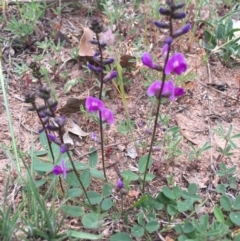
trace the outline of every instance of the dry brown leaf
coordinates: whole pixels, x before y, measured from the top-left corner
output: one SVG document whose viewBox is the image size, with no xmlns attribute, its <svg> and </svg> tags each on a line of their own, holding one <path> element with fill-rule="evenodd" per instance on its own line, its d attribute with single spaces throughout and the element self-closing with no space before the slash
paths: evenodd
<svg viewBox="0 0 240 241">
<path fill-rule="evenodd" d="M 67 128 L 66 127 L 67 131 L 66 131 L 63 136 L 63 140 L 64 142 L 67 146 L 69 150 L 72 150 L 74 147 L 74 143 L 72 139 L 69 135 L 69 132 Z"/>
<path fill-rule="evenodd" d="M 79 47 L 79 56 L 84 57 L 90 56 L 91 58 L 94 54 L 94 51 L 93 46 L 89 41 L 94 39 L 94 34 L 92 30 L 88 28 L 83 28 L 83 34 L 80 40 Z"/>
<path fill-rule="evenodd" d="M 140 193 L 140 191 L 135 190 L 131 190 L 128 192 L 128 196 L 131 197 L 138 198 L 138 197 Z"/>
<path fill-rule="evenodd" d="M 79 136 L 80 139 L 83 139 L 81 138 L 90 134 L 90 133 L 85 132 L 81 129 L 79 125 L 77 125 L 74 121 L 70 119 L 68 124 L 67 129 L 69 132 L 78 136 Z"/>
<path fill-rule="evenodd" d="M 169 237 L 167 235 L 165 239 L 167 241 L 173 241 L 175 240 Z"/>
</svg>

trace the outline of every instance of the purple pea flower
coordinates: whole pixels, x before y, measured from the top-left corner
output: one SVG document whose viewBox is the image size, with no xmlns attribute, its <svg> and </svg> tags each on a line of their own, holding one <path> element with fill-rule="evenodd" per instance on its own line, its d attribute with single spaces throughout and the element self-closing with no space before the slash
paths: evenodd
<svg viewBox="0 0 240 241">
<path fill-rule="evenodd" d="M 61 165 L 56 165 L 54 166 L 52 171 L 54 175 L 58 175 L 56 176 L 63 174 L 63 178 L 65 179 L 67 174 L 67 172 L 65 164 L 65 160 L 63 159 L 62 158 Z"/>
<path fill-rule="evenodd" d="M 156 64 L 153 62 L 151 57 L 149 53 L 147 52 L 145 52 L 142 57 L 142 63 L 151 69 L 158 70 L 156 71 L 161 71 L 162 69 L 162 67 L 160 65 Z"/>
<path fill-rule="evenodd" d="M 121 189 L 124 187 L 124 184 L 122 180 L 120 179 L 119 178 L 117 182 L 117 186 L 120 190 Z"/>
<path fill-rule="evenodd" d="M 162 49 L 162 55 L 164 59 L 166 59 L 168 50 L 169 49 L 169 45 L 167 44 L 165 44 Z"/>
<path fill-rule="evenodd" d="M 86 100 L 86 108 L 89 113 L 92 112 L 96 112 L 105 108 L 105 107 L 102 101 L 96 98 L 89 96 Z"/>
<path fill-rule="evenodd" d="M 176 97 L 183 95 L 185 93 L 183 88 L 176 87 L 173 81 L 174 80 L 171 80 L 164 82 L 164 85 L 162 93 L 162 97 L 168 98 L 168 97 L 173 101 L 174 101 Z M 147 93 L 149 97 L 154 96 L 158 98 L 159 98 L 161 88 L 162 84 L 162 82 L 158 80 L 156 80 L 156 81 L 152 83 L 150 87 L 148 88 Z"/>
<path fill-rule="evenodd" d="M 148 67 L 152 69 L 154 65 L 151 57 L 149 53 L 147 52 L 145 52 L 142 57 L 142 63 Z"/>
<path fill-rule="evenodd" d="M 114 122 L 114 116 L 111 110 L 110 110 L 106 108 L 105 108 L 101 110 L 102 121 L 104 122 L 108 122 L 109 124 L 113 124 Z"/>
<path fill-rule="evenodd" d="M 191 26 L 189 23 L 187 24 L 182 28 L 173 33 L 172 37 L 173 35 L 173 38 L 181 37 L 180 36 L 185 34 L 188 33 L 191 28 Z"/>
<path fill-rule="evenodd" d="M 173 55 L 168 61 L 166 65 L 165 72 L 166 75 L 168 75 L 172 73 L 173 72 L 179 75 L 186 71 L 187 67 L 186 61 L 185 60 L 183 54 L 179 53 Z"/>
</svg>

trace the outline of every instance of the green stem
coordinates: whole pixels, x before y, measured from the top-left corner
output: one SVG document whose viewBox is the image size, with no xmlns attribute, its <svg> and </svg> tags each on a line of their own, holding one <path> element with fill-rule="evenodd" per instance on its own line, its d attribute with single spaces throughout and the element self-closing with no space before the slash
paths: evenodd
<svg viewBox="0 0 240 241">
<path fill-rule="evenodd" d="M 73 170 L 76 175 L 77 178 L 84 193 L 88 201 L 90 206 L 91 206 L 92 210 L 94 209 L 92 204 L 91 203 L 89 198 L 87 194 L 87 192 L 79 176 L 74 163 L 70 154 L 68 150 L 67 153 L 67 154 L 72 166 Z"/>
</svg>

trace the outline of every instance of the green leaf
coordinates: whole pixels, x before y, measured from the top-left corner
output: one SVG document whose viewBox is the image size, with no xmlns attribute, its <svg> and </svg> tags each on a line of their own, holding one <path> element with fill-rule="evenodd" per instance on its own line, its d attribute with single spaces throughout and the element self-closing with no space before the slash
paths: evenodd
<svg viewBox="0 0 240 241">
<path fill-rule="evenodd" d="M 216 32 L 216 38 L 219 39 L 223 39 L 225 36 L 225 25 L 220 23 L 221 24 L 218 24 Z"/>
<path fill-rule="evenodd" d="M 33 168 L 35 171 L 39 171 L 48 172 L 52 171 L 53 167 L 53 164 L 45 162 L 40 161 L 38 158 L 33 158 L 34 163 Z"/>
<path fill-rule="evenodd" d="M 240 213 L 236 212 L 231 212 L 230 215 L 230 220 L 235 224 L 239 226 L 240 226 Z"/>
<path fill-rule="evenodd" d="M 194 231 L 195 229 L 194 225 L 192 223 L 188 222 L 186 222 L 183 227 L 183 232 L 187 234 L 188 234 Z"/>
<path fill-rule="evenodd" d="M 172 190 L 167 187 L 163 187 L 162 189 L 162 193 L 168 198 L 172 200 L 176 199 L 175 198 L 175 196 Z"/>
<path fill-rule="evenodd" d="M 97 164 L 98 159 L 97 152 L 95 148 L 96 147 L 93 147 L 89 150 L 92 152 L 94 152 L 89 155 L 89 165 L 91 168 L 95 168 Z"/>
<path fill-rule="evenodd" d="M 174 204 L 171 204 L 167 205 L 167 212 L 170 216 L 174 216 L 177 212 L 177 210 L 176 206 L 172 205 Z"/>
<path fill-rule="evenodd" d="M 174 228 L 174 229 L 178 235 L 179 234 L 182 233 L 183 229 L 182 231 L 182 226 L 180 224 L 176 224 Z"/>
<path fill-rule="evenodd" d="M 88 191 L 87 194 L 90 201 L 92 205 L 94 205 L 99 204 L 102 200 L 103 196 L 98 193 L 94 191 Z M 85 196 L 85 202 L 88 203 L 88 201 Z"/>
<path fill-rule="evenodd" d="M 70 231 L 70 236 L 75 238 L 79 238 L 81 241 L 82 239 L 86 240 L 84 239 L 89 240 L 101 240 L 103 237 L 103 235 L 98 235 L 81 232 L 75 231 Z"/>
<path fill-rule="evenodd" d="M 131 233 L 134 237 L 138 238 L 143 236 L 144 234 L 144 228 L 138 225 L 136 225 L 131 228 Z"/>
<path fill-rule="evenodd" d="M 219 193 L 225 194 L 226 192 L 226 186 L 223 184 L 219 184 L 218 186 L 217 184 L 216 191 Z"/>
<path fill-rule="evenodd" d="M 111 199 L 110 198 L 106 198 L 102 201 L 101 206 L 102 210 L 109 210 L 113 205 L 113 203 Z"/>
<path fill-rule="evenodd" d="M 78 162 L 74 162 L 74 167 L 75 165 L 76 170 L 84 170 L 88 168 L 88 165 L 84 163 Z M 71 163 L 66 163 L 66 168 L 68 169 L 72 169 L 72 167 Z"/>
<path fill-rule="evenodd" d="M 62 208 L 64 212 L 64 214 L 65 212 L 67 216 L 68 215 L 72 217 L 81 217 L 85 214 L 84 213 L 83 209 L 79 206 L 71 206 L 67 205 Z"/>
<path fill-rule="evenodd" d="M 102 188 L 102 192 L 105 197 L 109 197 L 112 193 L 112 186 L 111 185 L 106 183 L 106 185 L 105 183 L 103 187 Z"/>
<path fill-rule="evenodd" d="M 36 187 L 39 187 L 45 184 L 46 183 L 46 179 L 39 179 L 41 180 L 36 180 L 35 183 Z"/>
<path fill-rule="evenodd" d="M 130 181 L 135 181 L 139 179 L 137 178 L 139 178 L 137 174 L 131 171 L 126 170 L 121 173 L 124 179 L 128 179 Z"/>
<path fill-rule="evenodd" d="M 230 138 L 233 139 L 240 138 L 240 133 L 234 135 Z"/>
<path fill-rule="evenodd" d="M 151 173 L 147 173 L 146 175 L 146 179 L 144 180 L 148 181 L 152 181 L 155 177 L 155 175 Z M 142 175 L 139 177 L 143 180 L 144 179 L 144 175 Z"/>
<path fill-rule="evenodd" d="M 41 145 L 44 149 L 48 149 L 48 143 L 47 138 L 45 132 L 41 132 L 39 135 L 39 138 Z"/>
<path fill-rule="evenodd" d="M 233 205 L 233 209 L 238 210 L 240 210 L 240 195 L 238 195 L 235 200 Z"/>
<path fill-rule="evenodd" d="M 198 192 L 198 187 L 196 183 L 191 183 L 188 187 L 188 192 L 190 196 L 191 194 L 191 196 L 195 194 L 196 194 L 197 190 Z"/>
<path fill-rule="evenodd" d="M 227 196 L 224 195 L 220 197 L 220 204 L 222 208 L 226 211 L 230 211 L 231 209 L 232 204 L 230 198 Z"/>
<path fill-rule="evenodd" d="M 224 216 L 221 210 L 221 209 L 216 206 L 215 206 L 213 210 L 216 220 L 221 223 L 224 223 Z"/>
<path fill-rule="evenodd" d="M 69 185 L 70 186 L 74 187 L 76 188 L 80 186 L 80 184 L 76 175 L 74 172 L 71 172 L 67 174 L 67 176 L 65 180 Z"/>
<path fill-rule="evenodd" d="M 79 188 L 70 188 L 72 189 L 68 189 L 67 193 L 67 197 L 80 197 L 82 194 L 83 193 L 81 189 Z"/>
<path fill-rule="evenodd" d="M 84 187 L 86 189 L 90 186 L 91 180 L 91 175 L 89 169 L 87 169 L 83 171 L 80 176 L 80 180 L 81 180 Z"/>
<path fill-rule="evenodd" d="M 172 188 L 173 193 L 175 197 L 175 199 L 177 199 L 181 197 L 182 193 L 182 190 L 178 187 L 180 186 L 176 186 Z"/>
<path fill-rule="evenodd" d="M 149 155 L 145 155 L 140 158 L 138 168 L 139 172 L 143 174 L 146 168 L 148 156 Z M 148 166 L 147 168 L 149 168 L 152 164 L 153 162 L 152 157 L 150 157 Z"/>
<path fill-rule="evenodd" d="M 91 168 L 90 171 L 91 175 L 96 178 L 101 179 L 105 179 L 104 176 L 103 172 L 98 170 L 94 168 Z"/>
<path fill-rule="evenodd" d="M 179 201 L 177 201 L 177 208 L 179 212 L 185 212 L 189 210 L 192 210 L 193 208 L 193 203 L 191 199 L 187 199 L 187 200 L 183 202 Z"/>
<path fill-rule="evenodd" d="M 84 228 L 89 229 L 96 229 L 100 227 L 102 225 L 103 221 L 100 221 L 97 216 L 98 215 L 96 215 L 93 213 L 88 213 L 90 214 L 86 214 L 85 217 L 84 215 L 82 219 L 82 223 L 84 227 Z"/>
<path fill-rule="evenodd" d="M 114 234 L 114 235 L 110 237 L 110 241 L 132 241 L 131 237 L 126 233 L 121 232 L 121 233 Z"/>
<path fill-rule="evenodd" d="M 157 231 L 159 228 L 160 227 L 157 221 L 151 221 L 147 223 L 146 226 L 146 230 L 150 233 Z"/>
</svg>

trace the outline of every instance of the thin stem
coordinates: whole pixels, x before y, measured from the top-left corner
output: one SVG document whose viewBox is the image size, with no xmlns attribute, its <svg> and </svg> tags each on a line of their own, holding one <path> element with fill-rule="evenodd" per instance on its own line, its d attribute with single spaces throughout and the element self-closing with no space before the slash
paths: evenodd
<svg viewBox="0 0 240 241">
<path fill-rule="evenodd" d="M 99 111 L 100 128 L 101 144 L 102 163 L 103 173 L 104 171 L 104 176 L 107 182 L 107 179 L 105 167 L 104 146 L 104 141 L 103 128 L 102 124 L 103 126 L 101 111 Z M 98 48 L 100 55 L 100 65 L 102 69 L 101 73 L 100 74 L 100 85 L 99 96 L 99 100 L 103 99 L 102 98 L 103 84 L 103 59 L 102 48 L 100 44 L 100 41 L 99 36 L 100 35 L 96 34 L 96 38 L 98 43 Z"/>
<path fill-rule="evenodd" d="M 99 111 L 100 128 L 101 146 L 102 160 L 102 167 L 104 174 L 105 179 L 107 182 L 107 179 L 105 167 L 104 151 L 104 140 L 103 135 L 102 116 L 101 111 Z"/>
<path fill-rule="evenodd" d="M 161 104 L 163 88 L 166 80 L 165 68 L 169 58 L 171 48 L 171 44 L 169 44 L 166 58 L 164 64 L 162 80 L 162 83 L 159 95 L 157 99 L 158 99 L 157 107 L 157 111 L 154 123 L 154 127 L 152 136 L 150 146 L 148 155 L 145 170 L 144 172 L 143 185 L 142 191 L 144 194 L 146 181 L 146 176 L 151 155 L 153 147 L 153 145 L 156 133 L 157 126 L 159 113 L 160 108 Z M 172 36 L 173 31 L 172 20 L 171 15 L 169 20 L 170 24 L 170 36 Z"/>
<path fill-rule="evenodd" d="M 73 170 L 76 175 L 77 178 L 84 193 L 89 203 L 89 204 L 93 210 L 93 205 L 91 203 L 87 194 L 87 192 L 80 178 L 79 177 L 79 176 L 74 163 L 70 154 L 68 150 L 67 153 L 67 154 L 72 166 Z"/>
<path fill-rule="evenodd" d="M 60 175 L 59 177 L 59 181 L 61 189 L 63 193 L 64 195 L 65 193 L 65 191 L 64 191 L 61 179 Z"/>
</svg>

